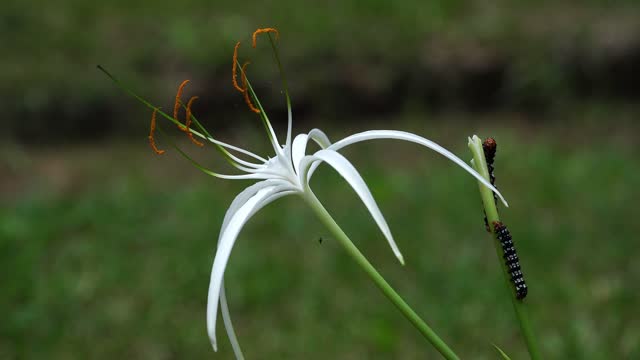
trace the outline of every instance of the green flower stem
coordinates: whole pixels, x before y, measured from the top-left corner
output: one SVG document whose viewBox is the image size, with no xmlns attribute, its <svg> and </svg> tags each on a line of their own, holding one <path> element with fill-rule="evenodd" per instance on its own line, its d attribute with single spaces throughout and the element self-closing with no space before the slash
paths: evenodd
<svg viewBox="0 0 640 360">
<path fill-rule="evenodd" d="M 515 298 L 514 290 L 510 280 L 510 275 L 503 258 L 502 248 L 500 243 L 494 235 L 494 244 L 499 261 L 501 265 L 503 275 L 520 327 L 522 335 L 528 349 L 531 359 L 536 360 L 541 358 L 529 318 L 527 308 L 526 302 Z M 490 179 L 485 157 L 480 138 L 476 136 L 469 142 L 469 147 L 473 155 L 472 165 L 486 180 Z M 492 191 L 479 182 L 479 189 L 487 218 L 489 224 L 495 221 L 500 221 Z M 492 232 L 494 228 L 490 227 Z"/>
<path fill-rule="evenodd" d="M 310 206 L 324 225 L 326 225 L 351 257 L 356 261 L 369 276 L 384 294 L 400 311 L 445 358 L 450 360 L 459 358 L 449 347 L 415 312 L 386 281 L 347 236 L 335 221 L 310 189 L 306 190 L 303 196 L 306 201 Z"/>
</svg>

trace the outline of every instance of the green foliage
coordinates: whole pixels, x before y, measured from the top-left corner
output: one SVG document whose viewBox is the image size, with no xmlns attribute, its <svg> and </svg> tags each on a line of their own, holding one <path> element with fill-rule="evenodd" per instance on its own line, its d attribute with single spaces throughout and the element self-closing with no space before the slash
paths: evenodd
<svg viewBox="0 0 640 360">
<path fill-rule="evenodd" d="M 0 215 L 0 308 L 5 309 L 0 328 L 0 358 L 209 358 L 213 357 L 205 327 L 206 291 L 218 232 L 226 207 L 245 183 L 231 183 L 204 176 L 173 154 L 157 158 L 142 144 L 136 147 L 118 146 L 24 154 L 31 160 L 26 168 L 14 172 L 28 174 L 19 197 L 3 199 Z M 640 279 L 634 263 L 640 256 L 633 198 L 640 180 L 631 132 L 598 138 L 598 147 L 580 145 L 583 140 L 597 137 L 581 134 L 575 142 L 560 129 L 538 133 L 525 129 L 493 132 L 499 143 L 497 166 L 498 184 L 512 206 L 501 214 L 514 236 L 530 291 L 527 298 L 543 354 L 548 358 L 608 359 L 640 357 L 636 284 Z M 408 265 L 400 267 L 371 219 L 352 191 L 326 168 L 319 168 L 313 187 L 346 232 L 406 299 L 463 358 L 495 359 L 496 354 L 487 344 L 497 340 L 514 359 L 526 358 L 489 235 L 484 232 L 477 182 L 455 167 L 411 144 L 397 144 L 392 153 L 374 143 L 358 145 L 344 152 L 361 170 L 388 221 Z M 226 277 L 231 310 L 247 358 L 373 359 L 438 357 L 342 250 L 298 198 L 285 198 L 269 206 L 248 223 L 235 248 Z M 447 128 L 420 131 L 465 155 L 466 130 Z M 221 353 L 214 358 L 230 359 L 230 347 L 221 333 Z"/>
<path fill-rule="evenodd" d="M 494 347 L 498 353 L 502 356 L 503 360 L 511 360 L 511 358 L 498 346 L 494 344 L 493 345 Z"/>
<path fill-rule="evenodd" d="M 156 102 L 167 101 L 167 96 L 183 78 L 201 79 L 199 86 L 215 90 L 216 95 L 204 100 L 214 107 L 234 93 L 228 80 L 233 46 L 237 40 L 246 40 L 256 27 L 270 25 L 278 27 L 282 33 L 284 66 L 290 75 L 294 99 L 307 101 L 325 97 L 335 101 L 336 86 L 351 86 L 356 94 L 366 94 L 368 89 L 384 88 L 396 97 L 390 103 L 402 101 L 404 92 L 395 91 L 393 84 L 414 81 L 408 88 L 415 101 L 424 102 L 436 77 L 440 83 L 453 88 L 438 89 L 438 97 L 465 96 L 466 84 L 457 82 L 472 77 L 474 69 L 495 68 L 498 78 L 491 94 L 502 100 L 535 108 L 562 100 L 567 90 L 568 56 L 607 55 L 607 47 L 594 46 L 594 40 L 606 35 L 611 24 L 626 38 L 635 39 L 639 7 L 631 1 L 612 4 L 597 0 L 559 4 L 549 1 L 510 1 L 476 2 L 459 0 L 333 1 L 312 4 L 298 1 L 227 1 L 189 0 L 180 2 L 160 0 L 97 1 L 63 0 L 57 1 L 5 0 L 0 15 L 0 41 L 9 45 L 0 58 L 0 97 L 6 100 L 3 110 L 6 134 L 65 139 L 71 134 L 98 136 L 106 132 L 128 132 L 133 126 L 125 118 L 120 96 L 94 67 L 101 63 Z M 252 80 L 271 81 L 276 77 L 271 61 L 254 61 L 251 68 Z M 261 55 L 245 46 L 243 56 L 254 58 Z M 57 119 L 57 129 L 50 129 L 52 117 Z M 506 85 L 502 84 L 501 71 L 506 71 Z M 590 50 L 584 54 L 573 48 Z M 375 105 L 375 99 L 364 99 Z M 608 74 L 597 75 L 596 80 Z"/>
</svg>

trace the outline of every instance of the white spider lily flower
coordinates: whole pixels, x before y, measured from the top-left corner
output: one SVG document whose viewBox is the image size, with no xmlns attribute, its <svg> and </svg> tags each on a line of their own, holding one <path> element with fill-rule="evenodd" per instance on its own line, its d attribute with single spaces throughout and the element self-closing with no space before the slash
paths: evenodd
<svg viewBox="0 0 640 360">
<path fill-rule="evenodd" d="M 255 163 L 244 163 L 242 167 L 248 174 L 231 176 L 212 175 L 227 178 L 249 178 L 263 180 L 248 187 L 236 197 L 227 211 L 220 232 L 209 285 L 207 308 L 207 328 L 213 347 L 217 350 L 216 325 L 219 301 L 222 301 L 222 311 L 226 326 L 237 357 L 239 353 L 232 327 L 227 319 L 228 313 L 224 296 L 223 281 L 224 273 L 233 247 L 240 232 L 248 220 L 263 207 L 284 196 L 296 194 L 304 196 L 311 192 L 310 181 L 315 170 L 321 163 L 326 163 L 341 175 L 354 190 L 369 212 L 389 244 L 394 254 L 403 265 L 404 260 L 384 217 L 365 182 L 356 169 L 338 150 L 352 144 L 368 140 L 381 139 L 392 139 L 408 141 L 424 146 L 439 153 L 457 164 L 498 195 L 506 203 L 499 191 L 462 160 L 443 147 L 430 140 L 415 134 L 393 130 L 372 130 L 354 134 L 334 143 L 319 129 L 314 129 L 306 134 L 299 134 L 292 141 L 292 118 L 290 102 L 285 80 L 283 77 L 288 113 L 286 140 L 284 145 L 279 145 L 277 137 L 260 103 L 247 80 L 243 77 L 244 90 L 253 97 L 273 145 L 275 156 L 267 160 L 245 150 L 240 151 L 261 162 Z M 319 150 L 307 155 L 307 146 L 310 140 L 320 146 Z M 280 64 L 273 40 L 271 40 L 277 63 Z"/>
<path fill-rule="evenodd" d="M 425 146 L 441 154 L 460 166 L 490 189 L 498 194 L 504 202 L 502 195 L 480 175 L 459 158 L 441 146 L 423 137 L 407 132 L 391 130 L 372 130 L 352 135 L 332 144 L 321 130 L 315 129 L 306 134 L 297 135 L 291 144 L 278 148 L 276 156 L 260 164 L 255 164 L 254 170 L 248 173 L 254 179 L 264 179 L 248 187 L 236 197 L 227 211 L 220 232 L 217 249 L 212 269 L 208 295 L 207 316 L 207 328 L 214 348 L 216 348 L 216 336 L 215 332 L 218 302 L 220 298 L 224 272 L 233 246 L 244 225 L 255 213 L 268 204 L 286 195 L 299 194 L 303 195 L 307 192 L 311 192 L 310 181 L 315 169 L 322 163 L 326 163 L 338 172 L 354 190 L 366 207 L 388 242 L 393 252 L 400 262 L 404 263 L 403 257 L 393 237 L 386 221 L 366 184 L 354 166 L 341 154 L 337 150 L 357 142 L 376 139 L 393 139 L 409 141 Z M 309 138 L 320 145 L 321 149 L 309 155 L 305 154 Z"/>
<path fill-rule="evenodd" d="M 231 164 L 245 174 L 225 175 L 216 173 L 203 167 L 174 145 L 178 151 L 207 174 L 224 179 L 254 179 L 259 181 L 240 192 L 231 203 L 223 219 L 211 272 L 207 303 L 207 330 L 213 347 L 217 352 L 216 325 L 219 303 L 223 318 L 236 358 L 243 358 L 229 316 L 223 278 L 234 244 L 247 221 L 262 208 L 281 197 L 297 194 L 307 200 L 315 196 L 310 187 L 310 180 L 319 164 L 325 163 L 338 172 L 353 189 L 365 206 L 389 244 L 395 256 L 404 265 L 404 260 L 384 217 L 365 182 L 351 162 L 337 151 L 354 143 L 377 139 L 391 139 L 408 141 L 424 146 L 442 155 L 455 163 L 497 194 L 506 205 L 504 198 L 487 180 L 458 157 L 433 141 L 412 133 L 393 130 L 372 130 L 354 134 L 334 143 L 319 129 L 314 129 L 306 134 L 300 134 L 292 139 L 292 119 L 290 99 L 274 41 L 269 35 L 276 59 L 282 77 L 288 112 L 287 130 L 285 144 L 281 145 L 265 112 L 246 77 L 244 65 L 242 69 L 242 88 L 235 82 L 238 42 L 234 56 L 234 86 L 243 93 L 250 108 L 260 115 L 274 151 L 273 157 L 265 158 L 251 152 L 217 140 L 210 135 L 191 113 L 191 100 L 187 108 L 187 121 L 183 125 L 177 118 L 175 110 L 173 118 L 125 88 L 129 93 L 154 110 L 150 139 L 155 152 L 162 153 L 155 146 L 153 139 L 156 112 L 160 114 L 191 135 L 195 135 L 215 145 Z M 307 154 L 308 141 L 314 142 L 320 147 L 317 151 Z M 256 34 L 278 32 L 273 29 L 258 29 L 254 35 L 254 47 Z M 184 82 L 176 98 L 176 110 L 181 103 L 179 98 Z M 188 128 L 192 120 L 200 131 Z M 117 82 L 111 75 L 101 68 L 108 75 Z"/>
</svg>

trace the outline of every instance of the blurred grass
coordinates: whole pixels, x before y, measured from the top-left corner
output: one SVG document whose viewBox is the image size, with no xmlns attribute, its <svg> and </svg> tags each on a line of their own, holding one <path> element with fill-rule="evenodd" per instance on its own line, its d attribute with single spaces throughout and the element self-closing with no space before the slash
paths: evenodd
<svg viewBox="0 0 640 360">
<path fill-rule="evenodd" d="M 640 11 L 635 1 L 510 1 L 442 0 L 432 1 L 406 0 L 393 2 L 377 0 L 331 1 L 313 4 L 297 1 L 226 1 L 189 0 L 180 2 L 140 0 L 87 2 L 79 0 L 43 1 L 4 0 L 0 17 L 0 42 L 11 45 L 0 59 L 0 96 L 3 100 L 5 126 L 0 134 L 38 142 L 58 139 L 96 137 L 111 133 L 127 134 L 132 129 L 124 117 L 131 114 L 119 106 L 120 101 L 111 85 L 94 67 L 101 63 L 137 88 L 151 89 L 144 95 L 152 99 L 164 99 L 184 77 L 201 79 L 200 91 L 216 95 L 207 100 L 210 112 L 229 108 L 215 101 L 230 99 L 229 70 L 233 46 L 237 40 L 247 41 L 251 32 L 258 26 L 277 26 L 286 40 L 281 47 L 295 98 L 304 100 L 304 106 L 335 93 L 337 79 L 345 79 L 357 96 L 372 90 L 391 103 L 402 103 L 407 84 L 414 103 L 428 103 L 434 91 L 437 97 L 451 97 L 455 109 L 458 95 L 482 102 L 482 94 L 491 93 L 489 101 L 526 102 L 530 108 L 539 109 L 564 99 L 573 75 L 572 56 L 597 57 L 615 51 L 617 42 L 633 41 L 637 36 Z M 473 85 L 460 82 L 466 66 L 473 76 L 474 66 L 493 74 L 498 79 L 476 79 L 473 84 L 488 83 L 491 91 L 477 90 L 479 94 L 465 94 Z M 276 83 L 272 61 L 253 61 L 251 72 L 255 74 Z M 405 89 L 386 93 L 396 82 L 402 83 Z M 589 79 L 579 90 L 590 92 Z M 243 56 L 254 58 L 247 45 Z M 381 99 L 364 97 L 374 105 Z M 57 126 L 50 128 L 52 119 L 57 119 Z M 497 74 L 491 73 L 491 66 L 497 66 Z M 432 90 L 428 84 L 445 88 Z"/>
<path fill-rule="evenodd" d="M 75 147 L 3 151 L 2 206 L 0 210 L 0 304 L 4 317 L 0 325 L 0 359 L 213 358 L 205 328 L 206 291 L 217 233 L 227 206 L 245 184 L 222 181 L 203 176 L 174 155 L 155 158 L 145 144 L 105 144 Z M 546 358 L 601 359 L 639 357 L 640 320 L 636 314 L 639 277 L 636 210 L 640 172 L 636 165 L 638 150 L 631 126 L 602 132 L 596 124 L 577 132 L 561 127 L 488 126 L 479 136 L 493 135 L 498 139 L 497 182 L 512 206 L 501 214 L 514 235 L 530 291 L 531 315 Z M 526 358 L 491 244 L 484 228 L 476 183 L 457 168 L 414 145 L 388 142 L 357 145 L 343 153 L 357 165 L 380 205 L 407 261 L 406 267 L 398 266 L 386 243 L 352 191 L 329 169 L 320 169 L 311 185 L 349 235 L 406 299 L 463 358 L 494 359 L 493 342 L 514 358 Z M 373 359 L 437 357 L 435 353 L 347 257 L 299 200 L 292 196 L 270 205 L 249 222 L 234 249 L 226 276 L 232 314 L 244 352 L 250 358 Z M 469 128 L 453 121 L 426 130 L 418 120 L 395 122 L 393 126 L 425 134 L 467 159 L 466 138 Z M 231 358 L 230 347 L 221 329 L 221 351 L 215 358 Z M 245 145 L 258 138 L 258 134 L 247 133 L 232 142 Z M 337 131 L 329 131 L 330 138 L 339 139 Z M 257 147 L 266 150 L 263 139 Z"/>
<path fill-rule="evenodd" d="M 294 1 L 268 3 L 251 1 L 233 2 L 214 2 L 202 0 L 189 0 L 181 2 L 137 0 L 88 3 L 78 0 L 65 0 L 54 2 L 6 0 L 2 15 L 2 36 L 13 44 L 12 51 L 4 53 L 1 72 L 5 87 L 9 85 L 19 92 L 37 93 L 40 86 L 61 86 L 97 90 L 103 89 L 95 79 L 94 64 L 102 63 L 111 67 L 121 66 L 126 76 L 144 76 L 147 72 L 178 71 L 189 65 L 193 70 L 230 63 L 230 51 L 237 40 L 246 39 L 257 26 L 277 25 L 288 40 L 283 49 L 288 58 L 333 52 L 346 59 L 355 54 L 389 57 L 404 61 L 408 55 L 415 56 L 429 36 L 434 35 L 451 44 L 464 40 L 484 39 L 512 47 L 534 50 L 538 47 L 549 47 L 562 29 L 562 37 L 592 31 L 595 20 L 603 22 L 613 18 L 621 22 L 638 11 L 634 1 L 619 1 L 614 3 L 598 0 L 578 2 L 528 1 L 514 2 L 497 0 L 486 2 L 462 0 L 425 2 L 416 0 L 405 0 L 397 2 L 377 1 L 332 1 L 319 4 L 310 4 Z M 529 44 L 513 42 L 526 34 L 532 38 Z M 540 17 L 554 15 L 539 24 Z"/>
</svg>

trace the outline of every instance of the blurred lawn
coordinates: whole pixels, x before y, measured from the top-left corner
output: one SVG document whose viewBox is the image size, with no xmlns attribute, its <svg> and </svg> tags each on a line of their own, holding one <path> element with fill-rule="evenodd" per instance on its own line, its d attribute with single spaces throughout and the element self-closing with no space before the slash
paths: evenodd
<svg viewBox="0 0 640 360">
<path fill-rule="evenodd" d="M 0 258 L 1 286 L 0 359 L 115 358 L 184 359 L 213 357 L 205 327 L 206 293 L 218 229 L 227 206 L 246 183 L 235 183 L 206 177 L 172 154 L 156 158 L 142 141 L 138 144 L 108 144 L 22 151 L 17 148 L 3 150 L 2 205 L 0 212 Z M 530 291 L 528 302 L 545 358 L 600 359 L 640 357 L 640 318 L 636 316 L 640 276 L 637 211 L 640 172 L 637 166 L 638 147 L 631 127 L 603 132 L 596 127 L 577 134 L 572 128 L 487 127 L 479 135 L 495 135 L 499 144 L 497 163 L 498 184 L 512 206 L 501 214 L 514 235 Z M 463 358 L 496 359 L 490 344 L 497 343 L 516 360 L 526 356 L 489 237 L 484 231 L 476 182 L 458 168 L 412 144 L 382 142 L 357 145 L 343 153 L 357 165 L 380 205 L 408 264 L 399 266 L 377 228 L 353 192 L 331 170 L 321 169 L 311 185 L 349 235 L 406 299 Z M 226 276 L 232 314 L 245 355 L 251 359 L 413 359 L 438 356 L 343 252 L 299 200 L 292 196 L 267 207 L 248 223 L 233 252 Z M 455 120 L 431 129 L 411 120 L 378 126 L 411 130 L 424 134 L 468 158 L 465 139 L 471 130 Z M 259 150 L 267 146 L 257 133 L 242 134 L 228 137 L 241 146 L 260 138 Z M 231 359 L 230 347 L 220 326 L 221 350 L 214 358 Z M 334 140 L 340 137 L 338 131 L 327 131 Z"/>
<path fill-rule="evenodd" d="M 246 42 L 241 56 L 252 59 L 251 74 L 257 83 L 277 82 L 272 61 L 257 61 L 258 56 L 269 59 L 268 51 L 251 52 L 247 42 L 252 31 L 259 26 L 277 26 L 283 35 L 281 50 L 297 104 L 317 112 L 328 111 L 321 103 L 325 98 L 337 108 L 343 106 L 337 93 L 360 98 L 369 106 L 382 102 L 384 107 L 423 106 L 432 101 L 441 107 L 488 102 L 485 106 L 520 106 L 532 112 L 568 101 L 568 93 L 605 94 L 609 81 L 635 88 L 633 67 L 612 63 L 619 76 L 614 78 L 602 64 L 612 52 L 635 64 L 634 47 L 640 16 L 640 8 L 635 0 L 542 1 L 412 0 L 334 0 L 322 2 L 281 1 L 212 1 L 116 0 L 92 2 L 81 0 L 4 0 L 0 17 L 0 40 L 11 48 L 0 57 L 0 95 L 4 115 L 2 137 L 18 137 L 21 141 L 52 142 L 73 138 L 99 137 L 109 134 L 129 134 L 134 130 L 125 119 L 135 110 L 123 108 L 111 84 L 94 67 L 100 63 L 138 88 L 148 89 L 144 95 L 152 99 L 164 99 L 184 77 L 201 80 L 192 84 L 211 96 L 206 102 L 209 115 L 227 111 L 229 97 L 236 95 L 229 82 L 232 47 L 238 39 Z M 351 94 L 335 91 L 344 86 Z M 585 75 L 586 85 L 576 80 Z M 54 118 L 57 126 L 49 126 Z"/>
</svg>

